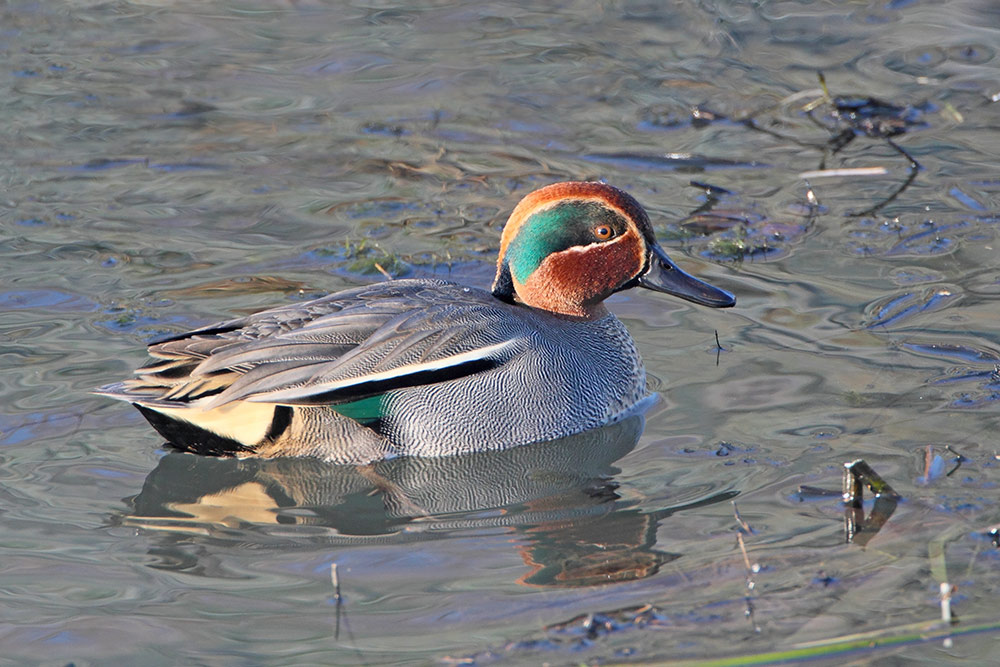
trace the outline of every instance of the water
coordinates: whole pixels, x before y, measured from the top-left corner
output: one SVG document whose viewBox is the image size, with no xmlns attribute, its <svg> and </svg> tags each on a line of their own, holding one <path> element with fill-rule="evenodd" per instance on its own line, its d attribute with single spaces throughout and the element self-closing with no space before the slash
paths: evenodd
<svg viewBox="0 0 1000 667">
<path fill-rule="evenodd" d="M 212 2 L 10 3 L 0 9 L 3 275 L 0 281 L 0 651 L 7 663 L 90 664 L 428 663 L 463 658 L 514 663 L 742 656 L 870 631 L 901 639 L 939 618 L 939 582 L 955 583 L 956 631 L 996 623 L 997 425 L 1000 171 L 996 110 L 1000 16 L 991 2 L 885 3 L 470 3 L 383 4 Z M 506 213 L 530 188 L 569 178 L 601 178 L 626 189 L 647 206 L 667 247 L 684 267 L 738 295 L 737 309 L 715 312 L 634 290 L 610 301 L 636 338 L 660 398 L 641 419 L 547 448 L 448 462 L 393 462 L 365 475 L 302 462 L 254 464 L 170 454 L 136 412 L 86 393 L 131 372 L 150 337 L 380 279 L 375 263 L 397 275 L 440 275 L 485 287 Z M 843 463 L 862 457 L 905 498 L 866 545 L 846 544 L 840 498 L 799 491 L 801 485 L 839 491 Z M 879 98 L 908 109 L 891 120 L 910 124 L 893 140 L 921 164 L 910 185 L 888 201 L 914 170 L 884 139 L 861 134 L 835 154 L 823 147 L 846 125 L 820 103 L 808 118 L 802 107 L 821 96 L 816 70 L 823 70 L 833 96 Z M 992 631 L 836 655 L 831 658 L 982 662 L 997 651 Z M 823 169 L 884 167 L 883 175 L 799 176 Z M 749 572 L 738 544 L 733 498 L 744 521 Z"/>
</svg>

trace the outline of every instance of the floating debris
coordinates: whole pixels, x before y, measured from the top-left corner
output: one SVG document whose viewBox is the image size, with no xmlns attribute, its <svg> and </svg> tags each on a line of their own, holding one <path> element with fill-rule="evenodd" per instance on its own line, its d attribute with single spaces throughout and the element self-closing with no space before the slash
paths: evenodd
<svg viewBox="0 0 1000 667">
<path fill-rule="evenodd" d="M 668 230 L 668 234 L 689 241 L 703 236 L 704 248 L 700 254 L 705 257 L 717 261 L 742 261 L 746 259 L 771 259 L 785 255 L 794 243 L 804 237 L 814 218 L 815 207 L 808 204 L 791 213 L 792 219 L 787 222 L 779 222 L 771 219 L 751 206 L 745 205 L 738 196 L 722 187 L 698 181 L 691 181 L 691 185 L 705 192 L 705 201 L 685 218 Z"/>
<path fill-rule="evenodd" d="M 883 167 L 865 167 L 863 168 L 851 168 L 831 169 L 815 170 L 803 172 L 797 175 L 804 180 L 823 178 L 859 176 L 876 176 L 888 174 L 888 170 Z"/>
<path fill-rule="evenodd" d="M 864 328 L 871 329 L 878 327 L 885 328 L 902 324 L 918 315 L 934 312 L 953 305 L 961 296 L 956 289 L 944 287 L 935 287 L 919 291 L 907 292 L 878 299 L 866 308 L 866 316 L 863 324 Z"/>
<path fill-rule="evenodd" d="M 370 276 L 378 273 L 391 279 L 407 274 L 411 269 L 410 265 L 398 255 L 387 251 L 376 244 L 370 244 L 365 240 L 358 242 L 348 240 L 334 246 L 322 246 L 309 251 L 312 255 L 322 257 L 331 257 L 341 260 L 339 268 L 347 273 Z"/>
<path fill-rule="evenodd" d="M 861 458 L 844 464 L 843 483 L 843 498 L 845 505 L 845 532 L 846 542 L 864 546 L 874 537 L 893 514 L 901 496 Z M 863 498 L 865 487 L 874 494 L 875 503 L 867 518 L 864 513 Z"/>
<path fill-rule="evenodd" d="M 765 168 L 771 166 L 757 161 L 744 161 L 710 157 L 685 153 L 671 153 L 655 154 L 621 152 L 619 153 L 595 153 L 582 155 L 583 159 L 624 168 L 647 170 L 652 169 L 685 172 L 700 172 L 710 170 L 727 169 Z"/>
</svg>

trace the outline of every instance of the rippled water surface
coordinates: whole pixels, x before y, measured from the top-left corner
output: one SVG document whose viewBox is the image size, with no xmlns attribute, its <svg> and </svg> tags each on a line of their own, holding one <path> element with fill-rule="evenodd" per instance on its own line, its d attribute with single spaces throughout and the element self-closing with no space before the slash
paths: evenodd
<svg viewBox="0 0 1000 667">
<path fill-rule="evenodd" d="M 874 648 L 830 647 L 828 661 L 894 659 L 979 664 L 997 655 L 998 398 L 1000 394 L 1000 168 L 1000 15 L 995 2 L 631 2 L 491 3 L 149 2 L 10 2 L 0 7 L 0 133 L 3 192 L 0 198 L 0 663 L 259 664 L 566 663 L 749 656 L 874 633 Z M 238 462 L 171 453 L 134 410 L 87 393 L 132 371 L 152 337 L 384 277 L 438 275 L 486 287 L 506 213 L 531 188 L 565 179 L 603 179 L 632 192 L 649 210 L 665 245 L 682 266 L 738 295 L 735 310 L 711 311 L 649 292 L 620 294 L 608 302 L 637 339 L 659 399 L 642 417 L 572 439 L 495 455 L 389 462 L 368 470 L 340 469 L 308 461 Z M 903 498 L 890 513 L 868 501 L 856 517 L 839 500 L 843 463 L 863 457 Z M 921 640 L 939 629 L 941 583 L 953 584 L 954 638 Z"/>
</svg>

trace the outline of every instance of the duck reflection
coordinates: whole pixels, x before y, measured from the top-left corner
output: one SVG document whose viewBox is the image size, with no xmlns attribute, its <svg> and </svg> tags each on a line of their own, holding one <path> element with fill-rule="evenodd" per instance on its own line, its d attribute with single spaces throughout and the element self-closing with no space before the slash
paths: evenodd
<svg viewBox="0 0 1000 667">
<path fill-rule="evenodd" d="M 483 529 L 508 529 L 520 538 L 513 541 L 530 570 L 517 581 L 531 586 L 581 586 L 638 579 L 653 575 L 662 564 L 680 556 L 654 549 L 657 521 L 679 510 L 726 500 L 736 495 L 731 491 L 702 493 L 697 501 L 647 512 L 619 496 L 614 476 L 621 471 L 612 464 L 633 449 L 644 427 L 643 416 L 635 415 L 615 424 L 559 440 L 505 450 L 439 458 L 404 457 L 361 466 L 337 465 L 301 458 L 243 460 L 205 457 L 175 452 L 165 456 L 147 478 L 141 492 L 131 500 L 132 511 L 115 521 L 154 530 L 211 535 L 227 530 L 270 524 L 324 527 L 323 541 L 347 546 L 372 540 L 401 542 L 436 539 Z"/>
</svg>

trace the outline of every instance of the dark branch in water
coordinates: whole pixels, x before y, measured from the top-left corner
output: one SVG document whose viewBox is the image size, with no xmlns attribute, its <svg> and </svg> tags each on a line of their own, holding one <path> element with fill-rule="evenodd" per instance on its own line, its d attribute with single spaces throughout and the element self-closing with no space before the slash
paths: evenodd
<svg viewBox="0 0 1000 667">
<path fill-rule="evenodd" d="M 961 467 L 962 463 L 969 460 L 961 454 L 956 451 L 949 445 L 945 445 L 945 449 L 956 457 L 954 460 L 955 464 L 953 468 L 946 473 L 945 474 L 946 477 L 949 477 Z"/>
<path fill-rule="evenodd" d="M 907 177 L 897 189 L 879 203 L 860 212 L 847 212 L 848 217 L 862 217 L 868 215 L 872 215 L 896 199 L 901 194 L 912 184 L 922 167 L 908 152 L 889 138 L 885 138 L 885 142 L 908 159 L 910 163 Z"/>
<path fill-rule="evenodd" d="M 864 546 L 880 530 L 893 513 L 900 498 L 899 494 L 861 458 L 844 465 L 843 486 L 843 498 L 845 505 L 845 524 L 846 542 Z M 864 488 L 868 488 L 875 496 L 875 503 L 868 517 L 865 517 L 863 505 Z"/>
<path fill-rule="evenodd" d="M 922 167 L 909 153 L 892 139 L 927 124 L 923 119 L 924 108 L 912 105 L 898 105 L 873 97 L 834 96 L 830 93 L 823 72 L 816 72 L 821 87 L 820 91 L 804 91 L 785 98 L 779 102 L 738 117 L 730 117 L 701 106 L 691 109 L 692 127 L 703 127 L 720 121 L 739 124 L 752 131 L 759 132 L 782 141 L 823 152 L 817 169 L 824 170 L 828 156 L 836 155 L 859 137 L 881 140 L 907 159 L 909 166 L 907 177 L 897 188 L 881 201 L 859 212 L 847 212 L 848 217 L 857 217 L 874 214 L 896 199 L 912 184 Z M 766 127 L 757 121 L 757 117 L 810 95 L 813 99 L 799 108 L 814 125 L 831 134 L 830 138 L 822 143 L 804 141 Z M 716 195 L 727 194 L 723 189 L 706 188 L 708 199 L 702 207 L 691 214 L 693 216 L 712 208 Z M 818 109 L 824 109 L 823 119 L 813 113 Z M 701 183 L 691 182 L 695 186 L 704 187 Z"/>
</svg>

